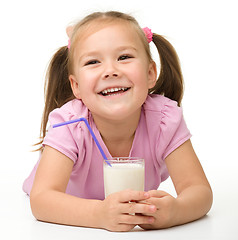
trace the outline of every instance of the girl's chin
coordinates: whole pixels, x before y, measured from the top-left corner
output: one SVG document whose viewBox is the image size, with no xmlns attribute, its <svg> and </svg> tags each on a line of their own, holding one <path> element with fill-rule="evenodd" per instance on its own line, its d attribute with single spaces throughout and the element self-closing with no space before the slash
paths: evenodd
<svg viewBox="0 0 238 240">
<path fill-rule="evenodd" d="M 107 111 L 101 111 L 100 114 L 99 114 L 95 112 L 93 113 L 92 111 L 92 115 L 98 118 L 100 118 L 105 120 L 116 121 L 114 122 L 128 121 L 128 118 L 132 118 L 136 117 L 137 118 L 139 112 L 139 116 L 140 114 L 140 108 L 136 110 L 128 109 L 124 106 L 125 107 L 119 108 L 107 109 Z"/>
<path fill-rule="evenodd" d="M 105 119 L 105 120 L 120 121 L 125 121 L 127 118 L 128 117 L 126 113 L 122 112 L 114 112 L 106 113 L 106 111 L 103 115 L 102 113 L 98 114 L 92 113 L 92 115 L 98 118 Z"/>
</svg>

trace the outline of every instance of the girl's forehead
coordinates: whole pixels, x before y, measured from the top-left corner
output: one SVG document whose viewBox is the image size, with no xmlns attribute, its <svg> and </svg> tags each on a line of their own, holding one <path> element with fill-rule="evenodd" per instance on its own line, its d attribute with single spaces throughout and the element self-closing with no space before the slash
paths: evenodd
<svg viewBox="0 0 238 240">
<path fill-rule="evenodd" d="M 109 21 L 99 21 L 101 22 L 94 21 L 91 23 L 86 25 L 79 28 L 77 33 L 74 35 L 76 35 L 75 40 L 77 42 L 81 42 L 87 39 L 87 38 L 103 29 L 107 28 L 109 31 L 110 33 L 110 27 L 112 31 L 117 27 L 124 28 L 125 30 L 125 32 L 124 33 L 128 35 L 134 34 L 138 35 L 137 34 L 135 27 L 131 24 L 124 20 L 114 20 L 114 21 L 107 22 Z"/>
</svg>

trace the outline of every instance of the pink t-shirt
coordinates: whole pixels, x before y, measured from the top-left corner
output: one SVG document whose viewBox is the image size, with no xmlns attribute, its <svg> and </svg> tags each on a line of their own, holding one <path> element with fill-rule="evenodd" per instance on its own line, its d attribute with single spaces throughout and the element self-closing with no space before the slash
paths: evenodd
<svg viewBox="0 0 238 240">
<path fill-rule="evenodd" d="M 170 153 L 191 137 L 184 120 L 181 108 L 177 106 L 177 102 L 171 100 L 162 96 L 153 94 L 148 96 L 142 108 L 139 124 L 136 131 L 132 147 L 129 156 L 136 157 L 140 157 L 145 159 L 145 191 L 157 189 L 162 181 L 166 180 L 169 175 L 164 160 Z M 56 149 L 68 157 L 75 163 L 67 186 L 66 193 L 83 198 L 92 199 L 104 199 L 103 172 L 103 158 L 88 130 L 84 122 L 79 122 L 69 125 L 56 128 L 50 127 L 43 143 Z M 61 107 L 51 112 L 49 119 L 51 125 L 83 117 L 87 119 L 99 142 L 103 150 L 108 158 L 112 157 L 102 139 L 90 112 L 84 104 L 80 100 L 74 99 Z M 25 181 L 23 185 L 23 190 L 28 194 L 30 194 L 39 160 L 32 171 L 30 175 Z"/>
</svg>

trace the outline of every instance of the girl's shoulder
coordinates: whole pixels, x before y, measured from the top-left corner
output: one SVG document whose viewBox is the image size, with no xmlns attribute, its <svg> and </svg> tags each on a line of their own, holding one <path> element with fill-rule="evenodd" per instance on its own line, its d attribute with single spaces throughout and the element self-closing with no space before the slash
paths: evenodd
<svg viewBox="0 0 238 240">
<path fill-rule="evenodd" d="M 82 122 L 79 122 L 56 128 L 51 127 L 56 124 L 76 119 L 82 117 L 88 118 L 88 110 L 81 100 L 75 99 L 68 102 L 61 107 L 53 110 L 49 116 L 49 122 L 50 126 L 46 135 L 43 142 L 43 145 L 48 145 L 62 153 L 71 159 L 75 164 L 79 155 L 82 156 L 84 155 L 84 150 L 83 148 L 85 139 L 87 138 L 87 131 L 85 132 L 85 124 L 82 124 Z"/>
<path fill-rule="evenodd" d="M 51 124 L 55 124 L 57 121 L 58 123 L 61 121 L 68 121 L 73 119 L 82 118 L 80 117 L 88 118 L 88 114 L 89 114 L 88 108 L 84 105 L 82 101 L 78 99 L 73 99 L 62 106 L 62 107 L 54 109 L 50 114 L 49 116 L 49 120 Z"/>
<path fill-rule="evenodd" d="M 155 136 L 158 136 L 158 134 L 161 134 L 166 137 L 166 140 L 169 136 L 171 139 L 179 128 L 183 132 L 187 132 L 188 130 L 184 121 L 182 108 L 178 106 L 177 102 L 170 99 L 161 95 L 155 94 L 150 94 L 148 96 L 143 108 L 144 108 L 145 123 L 147 126 L 149 132 Z"/>
<path fill-rule="evenodd" d="M 144 116 L 145 122 L 149 136 L 150 136 L 151 142 L 155 142 L 157 148 L 159 148 L 163 154 L 161 159 L 165 159 L 166 156 L 177 147 L 190 138 L 191 136 L 189 129 L 188 129 L 184 119 L 183 114 L 182 108 L 178 106 L 177 102 L 165 97 L 160 95 L 153 94 L 149 95 L 144 105 Z"/>
<path fill-rule="evenodd" d="M 79 115 L 79 117 L 83 117 L 88 114 L 88 109 L 81 100 L 77 99 L 74 99 L 70 101 L 65 104 L 60 108 L 59 107 L 59 111 L 63 111 L 61 112 L 66 114 L 69 113 L 70 113 L 78 117 Z"/>
<path fill-rule="evenodd" d="M 166 97 L 162 95 L 154 94 L 149 94 L 143 106 L 145 112 L 152 113 L 160 115 L 161 114 L 169 114 L 171 113 L 177 115 L 181 115 L 182 111 L 181 107 L 179 107 L 177 102 Z"/>
</svg>

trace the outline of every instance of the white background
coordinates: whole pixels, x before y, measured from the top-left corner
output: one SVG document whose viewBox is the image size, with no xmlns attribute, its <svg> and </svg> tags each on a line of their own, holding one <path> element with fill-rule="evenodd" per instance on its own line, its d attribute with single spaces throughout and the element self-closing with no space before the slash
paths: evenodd
<svg viewBox="0 0 238 240">
<path fill-rule="evenodd" d="M 237 149 L 238 119 L 237 109 L 238 55 L 238 26 L 237 1 L 227 0 L 202 0 L 198 1 L 184 0 L 149 0 L 145 1 L 129 0 L 111 1 L 103 0 L 89 0 L 85 1 L 75 0 L 43 0 L 39 1 L 21 0 L 0 1 L 0 105 L 1 162 L 0 173 L 0 236 L 6 234 L 4 239 L 49 239 L 55 238 L 60 239 L 79 239 L 83 233 L 85 239 L 113 237 L 128 237 L 124 234 L 119 235 L 102 230 L 67 227 L 36 222 L 30 211 L 29 200 L 21 190 L 22 183 L 29 173 L 37 160 L 39 154 L 30 152 L 33 148 L 32 144 L 38 141 L 41 117 L 44 101 L 43 96 L 44 76 L 47 65 L 53 53 L 60 47 L 68 44 L 65 29 L 68 24 L 94 11 L 117 10 L 132 14 L 139 22 L 142 27 L 148 26 L 156 33 L 166 36 L 176 49 L 180 59 L 185 82 L 185 93 L 183 101 L 184 115 L 188 126 L 193 135 L 192 142 L 214 191 L 214 203 L 212 209 L 207 217 L 197 222 L 166 230 L 145 232 L 135 232 L 127 233 L 129 238 L 153 238 L 161 236 L 165 239 L 174 239 L 178 236 L 189 239 L 238 239 L 238 231 L 235 225 L 238 212 L 238 179 L 237 175 L 238 165 Z M 174 193 L 170 180 L 161 185 L 167 191 Z"/>
</svg>

